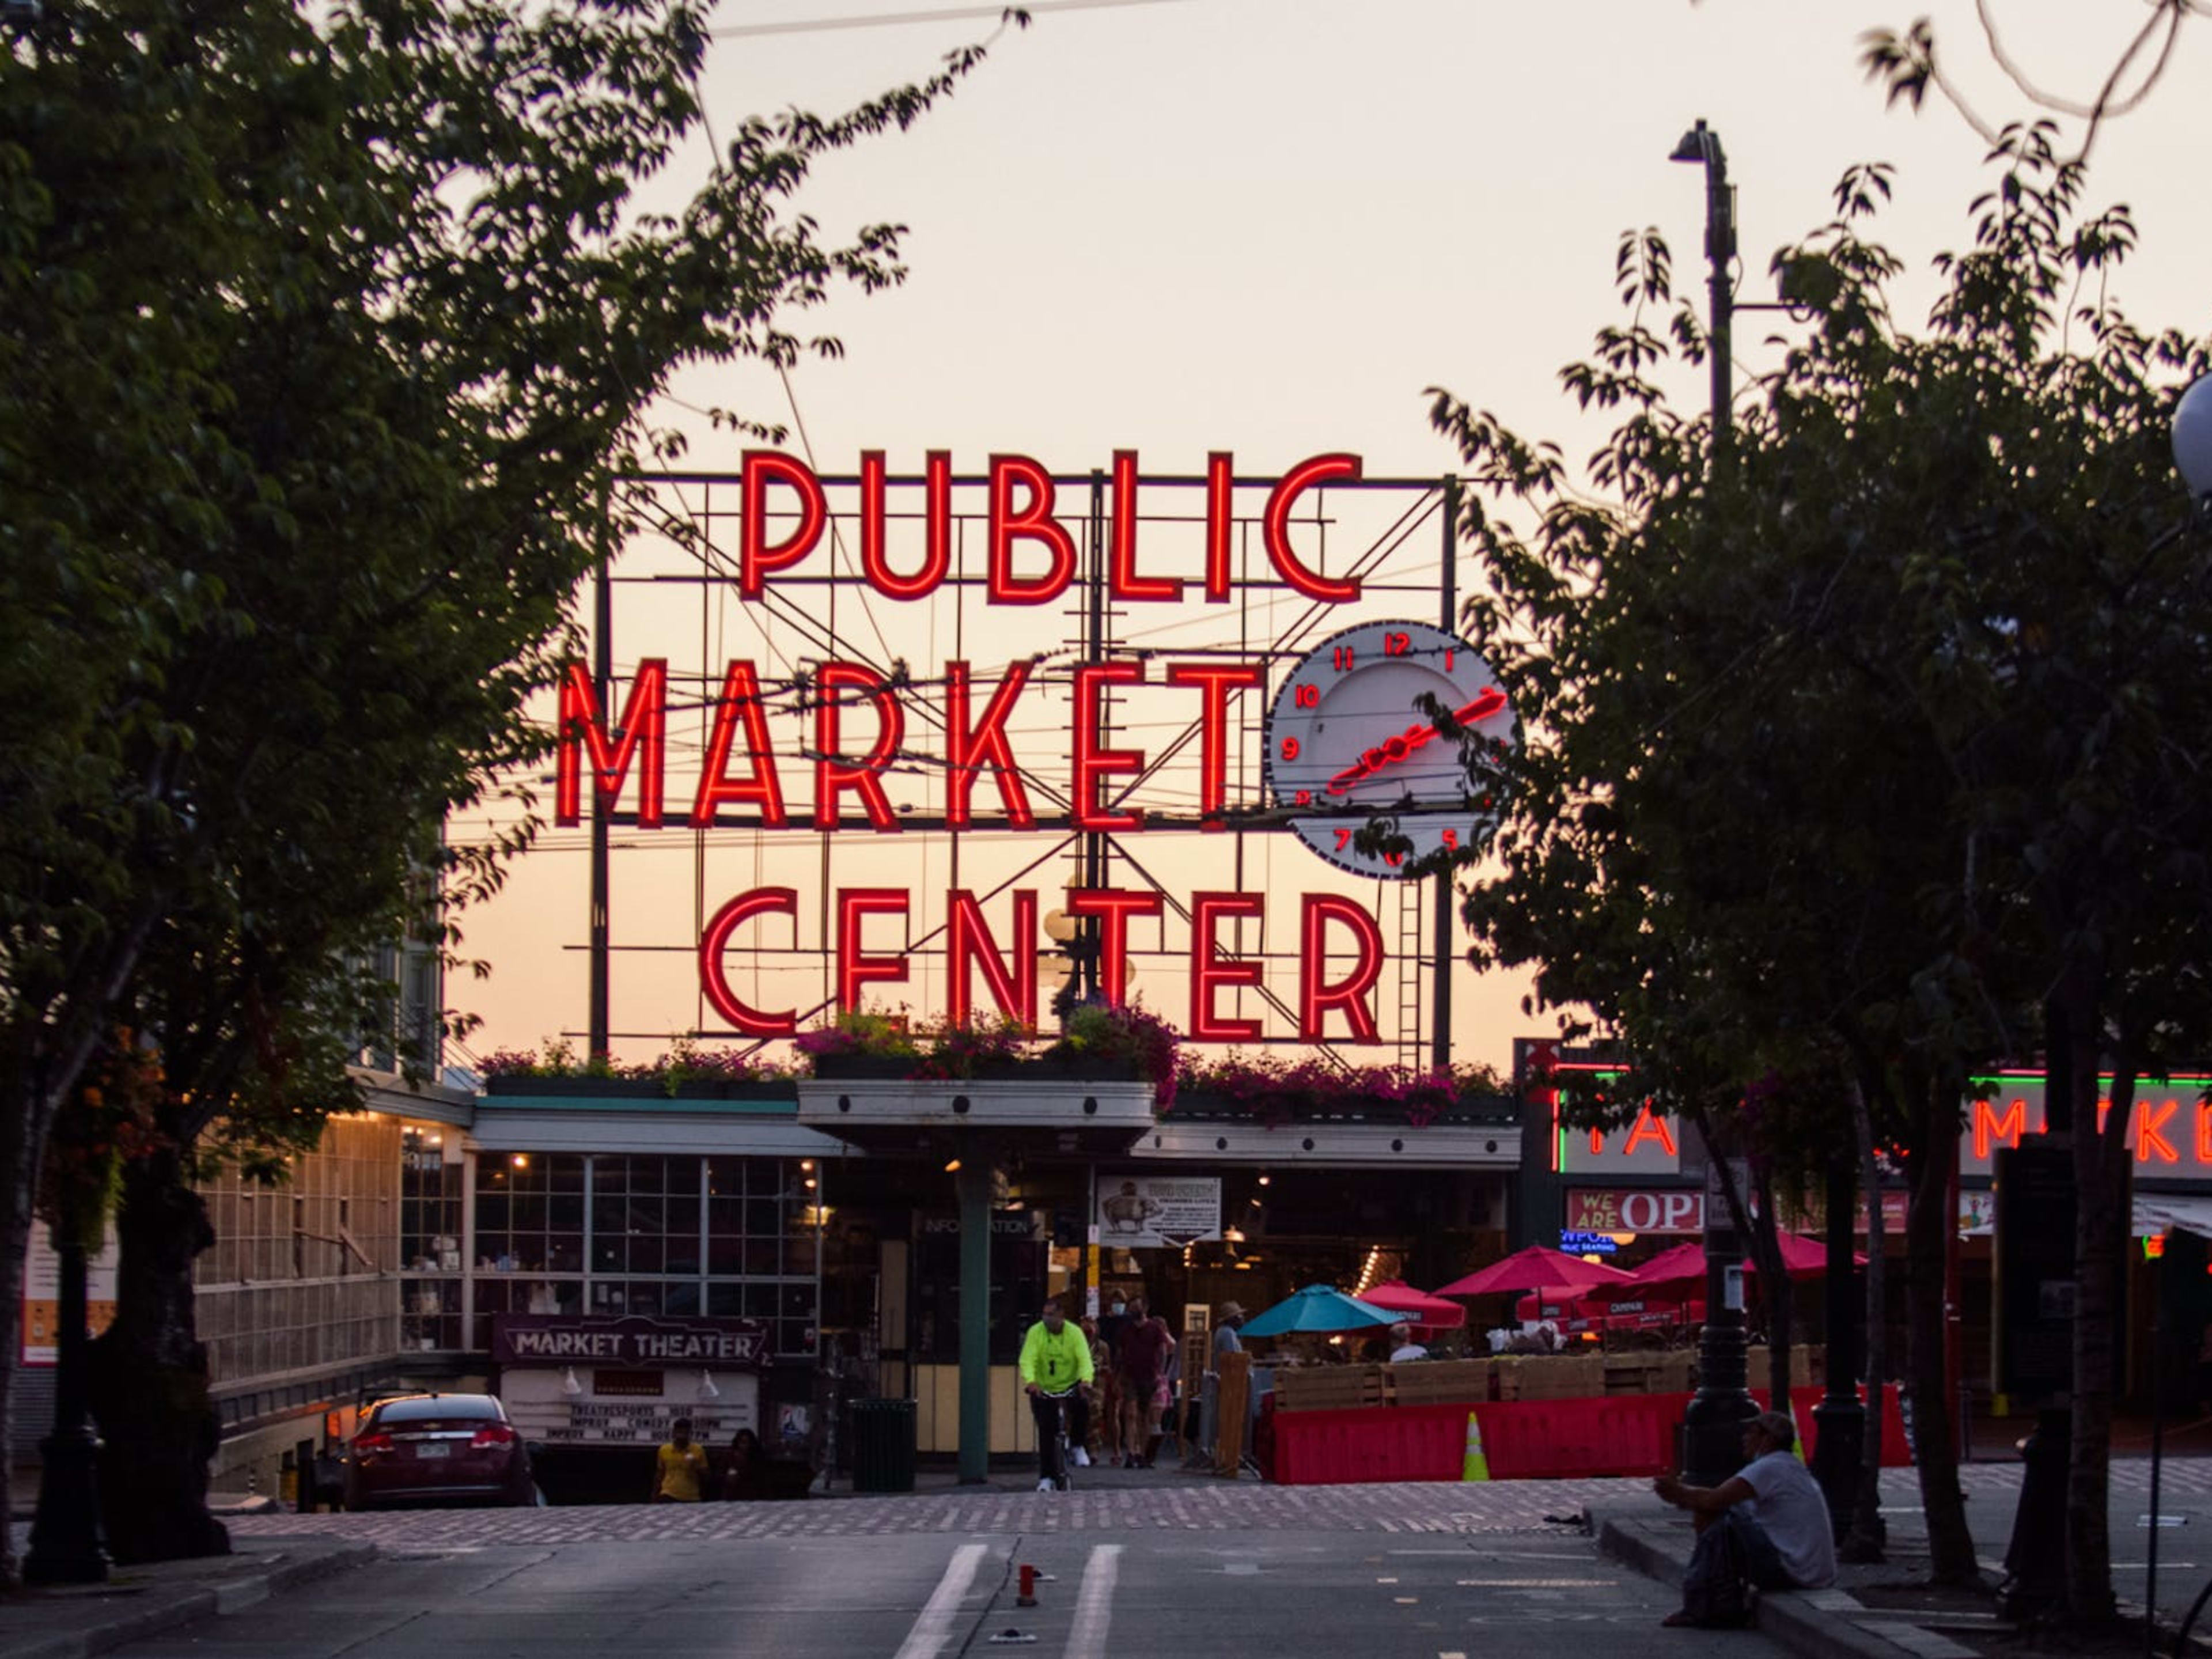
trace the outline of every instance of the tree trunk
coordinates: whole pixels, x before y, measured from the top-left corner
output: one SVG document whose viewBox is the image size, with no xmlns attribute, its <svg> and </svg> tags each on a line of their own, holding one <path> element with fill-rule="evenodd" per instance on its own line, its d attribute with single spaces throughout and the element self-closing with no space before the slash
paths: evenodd
<svg viewBox="0 0 2212 1659">
<path fill-rule="evenodd" d="M 1880 1485 L 1883 1450 L 1882 1389 L 1887 1379 L 1886 1237 L 1880 1169 L 1872 1128 L 1871 1113 L 1862 1081 L 1856 1074 L 1848 1080 L 1853 1111 L 1853 1130 L 1868 1211 L 1867 1242 L 1866 1327 L 1863 1354 L 1866 1407 L 1863 1453 L 1851 1528 L 1838 1547 L 1840 1559 L 1863 1564 L 1883 1560 L 1887 1526 L 1881 1516 Z"/>
<path fill-rule="evenodd" d="M 1950 1233 L 1958 1225 L 1950 1173 L 1956 1158 L 1958 1095 L 1943 1078 L 1917 1079 L 1919 1130 L 1912 1159 L 1906 1225 L 1908 1266 L 1908 1358 L 1911 1374 L 1916 1461 L 1931 1553 L 1930 1578 L 1936 1583 L 1979 1583 L 1979 1569 L 1960 1487 L 1947 1358 L 1947 1279 Z"/>
<path fill-rule="evenodd" d="M 19 1324 L 23 1289 L 22 1271 L 33 1218 L 35 1170 L 24 1141 L 32 1124 L 37 1091 L 34 1087 L 13 1091 L 17 1104 L 6 1111 L 4 1124 L 0 1124 L 0 1308 L 9 1310 Z M 20 1346 L 17 1339 L 0 1342 L 0 1451 L 12 1445 L 13 1382 Z M 12 1543 L 12 1528 L 0 1528 L 0 1589 L 13 1589 L 18 1582 L 19 1564 Z"/>
<path fill-rule="evenodd" d="M 185 1182 L 176 1154 L 165 1153 L 127 1165 L 117 1224 L 120 1245 L 115 1319 L 92 1346 L 92 1407 L 105 1445 L 100 1462 L 100 1494 L 111 1553 L 122 1565 L 229 1553 L 228 1532 L 207 1512 L 208 1464 L 220 1443 L 219 1419 L 210 1400 L 206 1349 L 197 1339 L 191 1285 L 192 1261 L 215 1239 L 202 1200 Z"/>
<path fill-rule="evenodd" d="M 1766 1315 L 1769 1350 L 1768 1408 L 1790 1416 L 1795 1423 L 1790 1385 L 1794 1309 L 1792 1286 L 1782 1261 L 1778 1240 L 1778 1228 L 1771 1172 L 1762 1169 L 1755 1177 L 1759 1206 L 1748 1234 L 1752 1253 L 1759 1272 L 1763 1306 Z"/>
<path fill-rule="evenodd" d="M 2110 1115 L 2101 1120 L 2096 1108 L 2096 1043 L 2083 1039 L 2081 1011 L 2076 1010 L 2073 1047 L 2076 1205 L 2074 1366 L 2067 1521 L 2067 1606 L 2076 1624 L 2092 1626 L 2107 1623 L 2115 1616 L 2107 1510 L 2111 1429 L 2116 1394 L 2115 1361 L 2120 1249 L 2124 1232 L 2129 1169 L 2125 1135 L 2133 1105 L 2134 1079 L 2124 1054 L 2116 1067 Z"/>
</svg>

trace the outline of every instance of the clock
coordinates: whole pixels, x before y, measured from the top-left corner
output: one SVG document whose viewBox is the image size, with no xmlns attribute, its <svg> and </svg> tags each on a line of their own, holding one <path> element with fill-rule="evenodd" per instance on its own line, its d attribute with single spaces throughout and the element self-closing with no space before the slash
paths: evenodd
<svg viewBox="0 0 2212 1659">
<path fill-rule="evenodd" d="M 1459 738 L 1440 736 L 1423 704 L 1427 697 L 1455 712 L 1459 723 L 1501 744 L 1516 741 L 1513 712 L 1486 661 L 1457 635 L 1425 623 L 1391 621 L 1361 623 L 1329 637 L 1298 659 L 1277 690 L 1265 721 L 1263 778 L 1273 805 L 1294 813 L 1290 827 L 1310 848 L 1335 866 L 1364 876 L 1403 879 L 1415 860 L 1476 843 L 1495 816 L 1471 797 Z M 1358 834 L 1378 814 L 1394 815 L 1411 852 L 1366 853 L 1353 845 Z"/>
</svg>

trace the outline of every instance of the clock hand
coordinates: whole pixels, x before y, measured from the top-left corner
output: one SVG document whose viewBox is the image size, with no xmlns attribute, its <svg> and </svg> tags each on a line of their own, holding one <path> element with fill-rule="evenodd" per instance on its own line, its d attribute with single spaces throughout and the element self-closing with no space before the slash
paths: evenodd
<svg viewBox="0 0 2212 1659">
<path fill-rule="evenodd" d="M 1397 762 L 1439 735 L 1435 725 L 1414 726 L 1364 752 L 1355 763 L 1334 775 L 1326 787 L 1326 793 L 1345 794 L 1361 780 L 1385 766 Z M 1455 723 L 1470 726 L 1504 710 L 1508 701 L 1500 689 L 1492 685 L 1451 715 Z"/>
</svg>

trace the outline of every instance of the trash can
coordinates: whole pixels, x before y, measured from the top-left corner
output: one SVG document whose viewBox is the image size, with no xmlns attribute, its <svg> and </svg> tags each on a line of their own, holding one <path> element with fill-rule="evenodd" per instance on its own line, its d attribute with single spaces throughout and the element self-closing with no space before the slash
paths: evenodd
<svg viewBox="0 0 2212 1659">
<path fill-rule="evenodd" d="M 851 1450 L 854 1492 L 906 1492 L 914 1490 L 917 1425 L 915 1402 L 904 1399 L 876 1399 L 853 1401 L 850 1406 Z"/>
</svg>

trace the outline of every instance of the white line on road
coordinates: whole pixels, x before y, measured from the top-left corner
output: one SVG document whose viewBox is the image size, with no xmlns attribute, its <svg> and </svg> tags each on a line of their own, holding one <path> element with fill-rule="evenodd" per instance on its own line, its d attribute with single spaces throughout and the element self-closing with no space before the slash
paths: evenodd
<svg viewBox="0 0 2212 1659">
<path fill-rule="evenodd" d="M 1072 1626 L 1062 1659 L 1103 1659 L 1121 1546 L 1112 1543 L 1092 1547 L 1079 1589 Z"/>
<path fill-rule="evenodd" d="M 954 1553 L 938 1586 L 917 1616 L 895 1659 L 933 1659 L 949 1638 L 952 1620 L 968 1590 L 988 1547 L 980 1543 L 961 1545 Z"/>
</svg>

